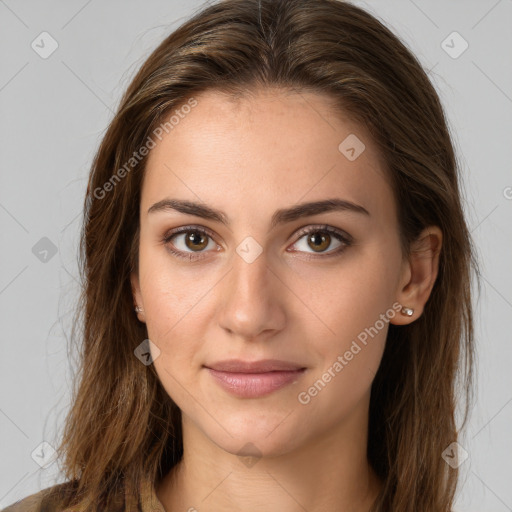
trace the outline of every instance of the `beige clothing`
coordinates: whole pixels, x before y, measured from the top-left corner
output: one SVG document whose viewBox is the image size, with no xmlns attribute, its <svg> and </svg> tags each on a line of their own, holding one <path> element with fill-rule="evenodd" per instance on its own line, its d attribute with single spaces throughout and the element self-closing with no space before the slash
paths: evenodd
<svg viewBox="0 0 512 512">
<path fill-rule="evenodd" d="M 149 480 L 145 480 L 141 483 L 140 490 L 141 500 L 136 504 L 133 494 L 127 490 L 122 508 L 114 512 L 167 512 L 158 498 L 153 484 Z M 47 493 L 53 487 L 48 487 L 4 508 L 0 512 L 84 512 L 84 507 L 74 507 L 57 510 L 56 506 L 43 501 Z"/>
</svg>

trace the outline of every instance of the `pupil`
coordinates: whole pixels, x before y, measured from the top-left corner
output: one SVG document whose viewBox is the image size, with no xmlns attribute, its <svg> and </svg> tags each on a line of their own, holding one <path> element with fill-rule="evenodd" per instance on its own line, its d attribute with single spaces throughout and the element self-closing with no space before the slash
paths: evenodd
<svg viewBox="0 0 512 512">
<path fill-rule="evenodd" d="M 197 247 L 204 245 L 204 238 L 202 234 L 197 232 L 193 232 L 189 234 L 188 239 L 191 243 Z"/>
<path fill-rule="evenodd" d="M 310 240 L 313 244 L 315 247 L 313 248 L 319 248 L 324 249 L 326 244 L 327 238 L 324 234 L 317 232 L 319 233 L 314 233 L 310 236 Z M 327 244 L 328 246 L 328 241 Z"/>
</svg>

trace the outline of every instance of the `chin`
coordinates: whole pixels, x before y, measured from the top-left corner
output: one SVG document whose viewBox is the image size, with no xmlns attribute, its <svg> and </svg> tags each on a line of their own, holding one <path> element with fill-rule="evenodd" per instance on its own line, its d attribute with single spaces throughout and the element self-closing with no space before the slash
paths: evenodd
<svg viewBox="0 0 512 512">
<path fill-rule="evenodd" d="M 288 418 L 288 413 L 283 413 L 278 417 L 267 412 L 259 418 L 254 415 L 247 415 L 227 420 L 225 415 L 221 428 L 217 423 L 208 425 L 203 432 L 217 445 L 224 450 L 234 455 L 253 457 L 270 457 L 282 455 L 294 449 L 300 441 L 299 428 L 294 426 L 291 414 Z"/>
<path fill-rule="evenodd" d="M 222 449 L 227 452 L 240 457 L 250 457 L 256 460 L 263 457 L 268 458 L 281 456 L 291 451 L 295 447 L 288 445 L 291 440 L 279 439 L 270 440 L 268 436 L 263 435 L 259 437 L 247 435 L 243 435 L 230 438 L 229 436 L 219 440 L 211 439 Z"/>
</svg>

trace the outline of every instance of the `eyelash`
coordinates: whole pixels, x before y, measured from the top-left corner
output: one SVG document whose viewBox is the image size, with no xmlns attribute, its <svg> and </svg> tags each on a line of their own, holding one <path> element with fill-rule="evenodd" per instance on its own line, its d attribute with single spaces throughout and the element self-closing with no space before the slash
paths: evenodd
<svg viewBox="0 0 512 512">
<path fill-rule="evenodd" d="M 339 230 L 328 225 L 317 225 L 301 229 L 297 234 L 298 237 L 294 245 L 303 237 L 312 233 L 327 233 L 334 236 L 339 241 L 344 244 L 330 252 L 314 254 L 308 253 L 307 259 L 327 258 L 332 256 L 336 256 L 343 252 L 348 247 L 353 244 L 352 238 L 348 235 Z M 165 235 L 162 241 L 167 247 L 170 252 L 178 258 L 190 261 L 198 261 L 205 257 L 202 252 L 194 253 L 189 253 L 175 249 L 170 242 L 177 234 L 193 232 L 197 232 L 214 239 L 213 233 L 206 229 L 200 226 L 184 226 L 175 229 Z M 294 252 L 302 252 L 300 251 L 291 251 Z"/>
</svg>

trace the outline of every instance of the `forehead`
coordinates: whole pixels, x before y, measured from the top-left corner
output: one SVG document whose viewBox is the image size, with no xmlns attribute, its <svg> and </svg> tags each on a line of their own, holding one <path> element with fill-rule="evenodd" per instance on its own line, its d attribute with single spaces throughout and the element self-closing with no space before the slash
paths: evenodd
<svg viewBox="0 0 512 512">
<path fill-rule="evenodd" d="M 358 203 L 377 215 L 394 211 L 394 202 L 381 157 L 367 130 L 334 108 L 332 99 L 316 93 L 263 89 L 235 99 L 215 90 L 206 91 L 194 97 L 197 103 L 189 109 L 176 113 L 171 129 L 163 133 L 148 157 L 142 193 L 141 206 L 144 212 L 154 203 L 166 197 L 173 197 L 201 201 L 229 212 L 231 207 L 234 215 L 252 217 L 262 215 L 269 218 L 274 210 L 298 202 L 338 197 Z"/>
</svg>

